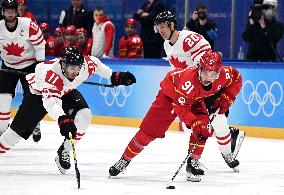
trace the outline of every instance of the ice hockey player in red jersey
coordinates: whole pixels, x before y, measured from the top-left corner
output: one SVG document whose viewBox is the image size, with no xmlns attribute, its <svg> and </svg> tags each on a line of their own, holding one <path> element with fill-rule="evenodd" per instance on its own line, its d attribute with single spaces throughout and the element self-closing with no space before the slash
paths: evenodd
<svg viewBox="0 0 284 195">
<path fill-rule="evenodd" d="M 76 27 L 74 25 L 70 25 L 68 26 L 67 26 L 64 32 L 65 38 L 65 42 L 64 47 L 73 46 L 75 45 L 75 35 Z"/>
<path fill-rule="evenodd" d="M 222 66 L 222 61 L 219 53 L 211 52 L 207 52 L 201 58 L 197 68 L 176 69 L 168 73 L 164 79 L 160 84 L 161 88 L 141 124 L 139 130 L 129 143 L 124 152 L 120 160 L 109 169 L 110 176 L 116 176 L 126 168 L 132 159 L 136 156 L 151 142 L 157 138 L 161 138 L 165 137 L 165 133 L 174 120 L 178 116 L 182 122 L 191 127 L 192 131 L 190 139 L 188 151 L 192 153 L 188 159 L 186 168 L 188 181 L 193 181 L 197 182 L 201 180 L 201 176 L 205 174 L 200 165 L 199 158 L 201 157 L 207 138 L 211 136 L 213 132 L 219 131 L 222 132 L 229 127 L 226 118 L 225 113 L 233 103 L 242 86 L 242 81 L 240 73 L 234 68 L 230 66 Z M 227 148 L 223 148 L 222 154 L 224 155 L 230 165 L 236 167 L 240 163 L 235 159 L 232 156 L 231 150 Z M 208 112 L 207 106 L 203 100 L 208 97 L 213 95 L 218 97 L 210 104 L 215 111 Z M 211 117 L 213 122 L 209 122 Z"/>
<path fill-rule="evenodd" d="M 87 36 L 87 30 L 83 28 L 80 28 L 75 31 L 75 46 L 80 50 L 83 55 L 90 55 L 91 53 L 92 45 L 93 41 L 91 37 L 89 39 Z"/>
<path fill-rule="evenodd" d="M 57 42 L 54 37 L 50 35 L 49 30 L 49 25 L 47 23 L 43 22 L 44 23 L 40 23 L 39 26 L 43 34 L 45 41 L 46 41 L 45 46 L 45 55 L 48 56 L 55 56 L 56 54 Z"/>
<path fill-rule="evenodd" d="M 0 154 L 8 151 L 23 138 L 26 139 L 31 135 L 33 129 L 43 118 L 47 114 L 53 119 L 59 122 L 60 133 L 66 138 L 58 149 L 55 161 L 61 173 L 64 174 L 70 167 L 69 149 L 71 151 L 71 145 L 69 139 L 70 132 L 75 140 L 75 144 L 81 139 L 90 124 L 91 116 L 91 112 L 86 101 L 80 92 L 76 88 L 84 81 L 93 75 L 98 74 L 103 77 L 111 79 L 111 83 L 115 86 L 122 85 L 130 85 L 136 82 L 134 75 L 129 72 L 113 72 L 109 67 L 105 65 L 98 59 L 92 56 L 83 56 L 75 46 L 64 48 L 62 58 L 56 58 L 52 60 L 40 63 L 36 68 L 35 73 L 28 74 L 26 77 L 30 87 L 13 121 L 8 129 L 4 132 L 0 138 Z"/>
<path fill-rule="evenodd" d="M 8 73 L 9 70 L 17 69 L 18 70 L 29 73 L 34 72 L 36 65 L 40 62 L 45 60 L 45 42 L 42 33 L 37 24 L 30 20 L 29 18 L 17 17 L 17 11 L 18 5 L 15 0 L 4 0 L 2 3 L 2 12 L 5 19 L 0 21 L 0 51 L 3 62 L 1 68 L 8 71 L 1 71 L 0 72 L 0 135 L 7 129 L 10 117 L 11 105 L 12 99 L 15 95 L 15 89 L 18 82 L 20 80 L 24 92 L 24 96 L 26 95 L 26 91 L 29 90 L 28 83 L 23 75 Z"/>
<path fill-rule="evenodd" d="M 20 17 L 24 17 L 29 18 L 34 22 L 37 23 L 36 19 L 33 14 L 29 11 L 28 10 L 27 0 L 17 0 L 18 6 L 18 12 Z"/>
<path fill-rule="evenodd" d="M 156 18 L 154 22 L 156 31 L 159 32 L 165 41 L 164 44 L 164 48 L 168 59 L 173 69 L 176 68 L 180 68 L 195 67 L 199 60 L 202 55 L 206 52 L 211 50 L 210 44 L 201 35 L 192 31 L 185 30 L 181 31 L 176 31 L 176 18 L 170 11 L 166 11 L 159 14 Z M 226 129 L 222 132 L 216 131 L 214 135 L 217 139 L 217 144 L 218 142 L 220 152 L 222 153 L 224 147 L 228 148 L 233 148 L 232 151 L 234 158 L 236 157 L 241 146 L 244 138 L 245 132 L 233 127 L 230 127 L 230 129 Z M 206 99 L 205 103 L 208 104 L 208 109 L 210 109 L 210 103 L 215 97 L 213 96 Z M 227 117 L 229 111 L 226 114 Z"/>
<path fill-rule="evenodd" d="M 61 27 L 57 27 L 54 32 L 54 34 L 53 34 L 55 39 L 57 43 L 56 54 L 56 56 L 60 57 L 65 46 L 64 47 L 64 42 L 63 37 L 65 33 L 65 28 L 63 27 L 59 28 Z"/>
<path fill-rule="evenodd" d="M 119 53 L 118 57 L 121 58 L 142 58 L 143 56 L 143 43 L 141 38 L 136 32 L 136 27 L 137 23 L 136 20 L 132 19 L 127 19 L 125 25 L 125 36 L 121 37 L 119 41 Z"/>
</svg>

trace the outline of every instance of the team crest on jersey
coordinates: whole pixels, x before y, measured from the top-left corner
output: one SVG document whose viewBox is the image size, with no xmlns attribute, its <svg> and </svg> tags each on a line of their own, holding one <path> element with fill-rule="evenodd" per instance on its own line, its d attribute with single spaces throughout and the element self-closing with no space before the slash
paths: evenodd
<svg viewBox="0 0 284 195">
<path fill-rule="evenodd" d="M 50 48 L 53 48 L 54 46 L 54 42 L 49 42 L 48 44 Z"/>
<path fill-rule="evenodd" d="M 181 69 L 187 68 L 188 65 L 187 65 L 186 61 L 180 62 L 177 56 L 176 58 L 172 56 L 171 57 L 170 59 L 169 59 L 172 65 L 176 68 L 183 68 Z"/>
<path fill-rule="evenodd" d="M 8 51 L 7 52 L 6 56 L 7 55 L 11 55 L 20 57 L 23 55 L 21 55 L 25 50 L 24 46 L 22 46 L 22 47 L 17 44 L 19 43 L 14 44 L 13 41 L 10 45 L 9 43 L 5 46 L 3 46 L 4 50 Z"/>
</svg>

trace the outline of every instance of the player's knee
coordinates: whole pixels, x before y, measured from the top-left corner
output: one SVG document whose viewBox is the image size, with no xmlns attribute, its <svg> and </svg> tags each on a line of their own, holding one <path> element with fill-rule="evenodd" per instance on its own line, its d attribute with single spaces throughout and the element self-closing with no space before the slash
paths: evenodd
<svg viewBox="0 0 284 195">
<path fill-rule="evenodd" d="M 146 146 L 151 142 L 156 139 L 154 138 L 156 137 L 154 137 L 150 135 L 149 135 L 143 131 L 141 130 L 140 130 L 136 133 L 135 138 L 138 142 L 144 146 Z"/>
<path fill-rule="evenodd" d="M 221 134 L 225 133 L 226 135 L 226 131 L 229 131 L 229 128 L 227 118 L 225 115 L 226 114 L 217 114 L 211 123 L 212 127 L 213 127 L 216 134 Z"/>
<path fill-rule="evenodd" d="M 92 114 L 90 109 L 88 108 L 84 108 L 80 110 L 76 113 L 75 118 L 75 124 L 79 132 L 80 131 L 86 131 L 91 122 Z"/>
</svg>

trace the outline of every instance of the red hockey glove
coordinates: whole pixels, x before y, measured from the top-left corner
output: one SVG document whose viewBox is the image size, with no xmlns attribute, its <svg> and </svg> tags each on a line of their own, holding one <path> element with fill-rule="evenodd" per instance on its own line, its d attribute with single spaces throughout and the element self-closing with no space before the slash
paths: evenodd
<svg viewBox="0 0 284 195">
<path fill-rule="evenodd" d="M 136 83 L 136 79 L 134 75 L 128 71 L 126 72 L 113 72 L 111 78 L 111 82 L 114 86 L 125 85 L 125 86 L 132 85 L 134 83 Z"/>
<path fill-rule="evenodd" d="M 63 115 L 58 118 L 58 123 L 60 130 L 61 135 L 67 137 L 65 138 L 69 139 L 69 133 L 71 133 L 73 138 L 73 140 L 76 136 L 77 129 L 74 123 L 74 118 L 68 115 Z"/>
<path fill-rule="evenodd" d="M 191 128 L 193 132 L 193 134 L 197 135 L 198 136 L 202 136 L 206 138 L 210 137 L 211 136 L 211 132 L 209 132 L 208 124 L 206 124 L 202 121 L 200 120 L 198 120 L 196 121 L 191 124 Z"/>
<path fill-rule="evenodd" d="M 231 97 L 224 93 L 222 93 L 219 98 L 217 98 L 214 102 L 212 107 L 215 109 L 220 108 L 219 113 L 220 114 L 224 114 L 234 102 L 235 98 L 231 98 Z"/>
</svg>

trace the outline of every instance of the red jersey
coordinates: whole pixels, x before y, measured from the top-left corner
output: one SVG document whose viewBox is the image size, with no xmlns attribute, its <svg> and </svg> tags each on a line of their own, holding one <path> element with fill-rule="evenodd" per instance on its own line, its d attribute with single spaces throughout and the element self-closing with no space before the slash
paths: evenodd
<svg viewBox="0 0 284 195">
<path fill-rule="evenodd" d="M 89 55 L 91 54 L 92 44 L 93 44 L 93 40 L 92 38 L 88 38 L 85 44 L 84 43 L 84 48 L 81 43 L 77 42 L 76 41 L 75 45 L 80 51 L 83 55 Z"/>
<path fill-rule="evenodd" d="M 49 35 L 47 39 L 44 41 L 46 41 L 45 48 L 45 52 L 46 56 L 55 56 L 56 54 L 57 42 L 54 38 L 53 36 Z"/>
<path fill-rule="evenodd" d="M 138 34 L 134 34 L 129 37 L 124 36 L 120 38 L 119 43 L 119 58 L 142 58 L 143 47 L 143 43 L 141 38 Z"/>
<path fill-rule="evenodd" d="M 205 90 L 203 85 L 200 82 L 199 77 L 198 68 L 192 69 L 190 68 L 182 70 L 183 69 L 177 69 L 169 72 L 165 78 L 161 83 L 162 93 L 174 100 L 173 103 L 180 106 L 185 110 L 184 114 L 188 114 L 190 116 L 179 116 L 180 120 L 185 119 L 190 121 L 181 121 L 187 124 L 191 124 L 192 121 L 194 121 L 196 112 L 203 112 L 207 113 L 207 109 L 203 101 L 206 98 L 220 92 L 225 94 L 233 99 L 235 99 L 237 95 L 240 91 L 242 84 L 242 78 L 240 74 L 234 67 L 230 66 L 223 66 L 220 73 L 219 78 L 212 83 L 210 89 Z M 199 105 L 195 107 L 196 103 Z"/>
</svg>

